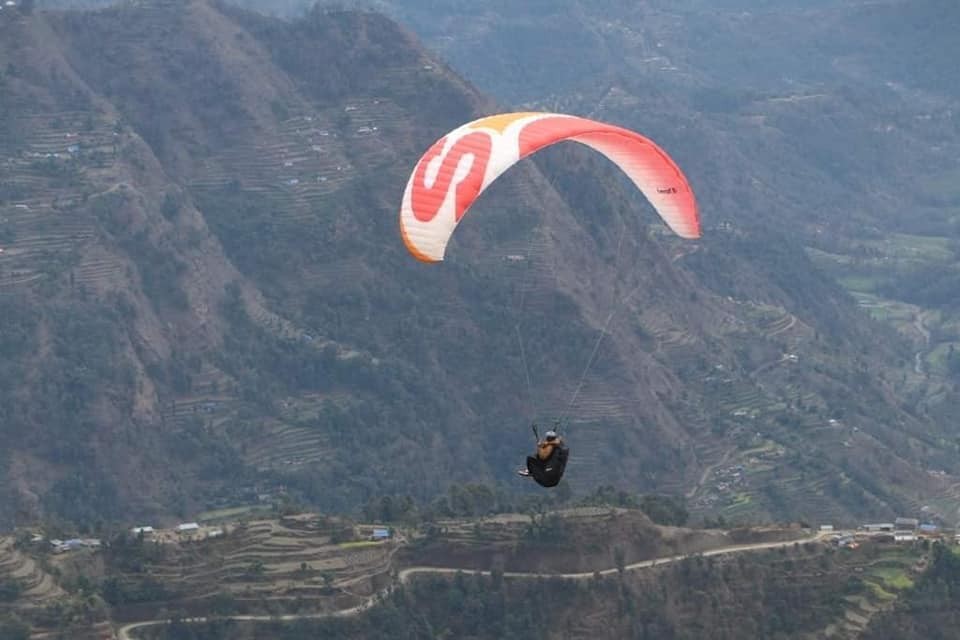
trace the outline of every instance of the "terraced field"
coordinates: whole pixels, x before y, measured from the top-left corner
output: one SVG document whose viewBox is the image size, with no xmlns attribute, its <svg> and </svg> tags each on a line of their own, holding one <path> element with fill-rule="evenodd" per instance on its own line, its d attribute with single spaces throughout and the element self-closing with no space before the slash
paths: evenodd
<svg viewBox="0 0 960 640">
<path fill-rule="evenodd" d="M 599 566 L 607 576 L 617 570 L 611 566 L 617 548 L 630 569 L 648 569 L 654 573 L 684 554 L 720 555 L 735 551 L 792 546 L 806 534 L 796 529 L 759 528 L 748 531 L 700 530 L 654 526 L 640 512 L 603 506 L 566 509 L 540 520 L 519 514 L 504 514 L 469 520 L 439 520 L 432 525 L 438 531 L 408 546 L 403 534 L 386 543 L 361 539 L 335 543 L 331 536 L 343 537 L 352 525 L 308 514 L 228 524 L 224 538 L 146 546 L 147 555 L 126 571 L 112 565 L 126 562 L 124 549 L 106 550 L 75 561 L 91 570 L 97 557 L 105 563 L 104 570 L 125 585 L 147 581 L 164 586 L 165 599 L 139 605 L 113 606 L 113 620 L 154 620 L 180 610 L 191 616 L 210 616 L 210 608 L 227 602 L 238 619 L 257 620 L 288 612 L 290 618 L 318 616 L 345 610 L 361 611 L 399 576 L 412 572 L 445 574 L 500 568 L 519 578 L 537 578 L 538 572 L 556 573 L 558 565 L 564 567 L 565 577 L 590 580 Z M 797 581 L 848 576 L 840 615 L 816 637 L 856 639 L 877 613 L 892 607 L 924 569 L 925 551 L 921 545 L 897 545 L 864 539 L 858 549 L 836 549 L 819 560 L 828 573 L 803 571 L 787 578 Z M 56 586 L 51 576 L 41 571 L 33 557 L 14 549 L 10 537 L 0 539 L 0 576 L 15 576 L 29 587 L 16 605 L 21 613 L 70 599 L 73 595 Z M 99 623 L 83 627 L 72 638 L 110 638 L 111 624 Z M 57 637 L 55 631 L 36 627 L 31 640 Z M 558 547 L 549 532 L 556 528 L 566 542 Z M 796 560 L 813 563 L 809 553 L 817 553 L 810 546 Z M 749 453 L 757 456 L 771 450 L 767 446 Z M 369 530 L 370 525 L 357 525 L 354 533 Z M 814 537 L 828 545 L 829 533 Z M 58 562 L 70 559 L 69 555 L 56 557 Z M 777 564 L 781 554 L 768 557 Z"/>
<path fill-rule="evenodd" d="M 339 545 L 308 521 L 288 520 L 284 521 L 260 520 L 231 528 L 224 538 L 182 545 L 169 549 L 163 560 L 150 565 L 149 573 L 175 593 L 191 599 L 198 599 L 228 592 L 241 600 L 253 602 L 266 598 L 309 598 L 326 600 L 345 589 L 352 594 L 368 595 L 372 588 L 371 579 L 389 570 L 389 560 L 396 546 L 389 542 L 354 548 Z"/>
<path fill-rule="evenodd" d="M 404 126 L 403 110 L 387 99 L 372 98 L 348 102 L 334 109 L 314 110 L 304 106 L 302 113 L 288 116 L 279 126 L 274 135 L 261 141 L 253 137 L 217 151 L 207 159 L 189 184 L 190 189 L 197 192 L 222 189 L 233 183 L 250 194 L 262 195 L 275 206 L 274 217 L 279 223 L 296 224 L 314 216 L 323 209 L 327 197 L 334 194 L 360 175 L 390 164 L 396 159 L 391 146 L 381 141 L 382 130 Z"/>
<path fill-rule="evenodd" d="M 222 598 L 229 594 L 238 607 L 276 605 L 295 602 L 299 609 L 329 610 L 351 606 L 370 596 L 379 585 L 375 582 L 390 570 L 390 561 L 398 546 L 393 542 L 334 543 L 329 536 L 318 529 L 316 517 L 300 516 L 281 520 L 260 520 L 227 527 L 227 536 L 197 542 L 163 543 L 145 566 L 129 574 L 119 571 L 113 574 L 122 583 L 138 584 L 145 579 L 161 584 L 173 603 L 182 597 L 192 605 L 214 595 Z M 0 615 L 8 606 L 34 625 L 32 639 L 74 637 L 79 639 L 112 637 L 112 626 L 107 622 L 83 625 L 82 629 L 53 630 L 44 627 L 41 614 L 45 607 L 71 607 L 76 594 L 63 589 L 52 574 L 41 569 L 39 556 L 15 549 L 13 537 L 1 537 L 0 542 L 0 579 L 12 579 L 22 585 L 23 591 L 11 605 L 0 606 Z M 49 558 L 53 565 L 64 571 L 64 562 L 72 566 L 68 573 L 97 574 L 105 552 L 95 554 L 79 551 Z"/>
<path fill-rule="evenodd" d="M 75 268 L 74 282 L 93 286 L 112 275 L 110 258 L 105 256 L 81 258 L 81 252 L 96 234 L 94 220 L 88 213 L 82 213 L 79 205 L 95 195 L 97 189 L 109 189 L 109 182 L 103 180 L 114 168 L 123 139 L 115 130 L 115 122 L 105 114 L 91 110 L 38 112 L 34 110 L 16 116 L 12 126 L 18 131 L 17 139 L 4 145 L 0 161 L 0 179 L 4 192 L 0 198 L 0 288 L 15 287 L 33 282 L 45 275 Z"/>
<path fill-rule="evenodd" d="M 14 538 L 9 537 L 0 537 L 0 577 L 17 581 L 22 585 L 23 590 L 16 602 L 17 606 L 41 607 L 51 603 L 64 596 L 65 592 L 57 585 L 52 575 L 43 570 L 34 558 L 14 548 Z"/>
<path fill-rule="evenodd" d="M 253 438 L 244 441 L 242 453 L 248 463 L 258 469 L 290 469 L 316 462 L 332 451 L 326 443 L 326 436 L 313 429 L 276 422 L 262 423 L 261 428 Z"/>
<path fill-rule="evenodd" d="M 892 548 L 884 551 L 877 558 L 869 560 L 854 568 L 854 575 L 860 576 L 865 587 L 861 592 L 844 598 L 845 605 L 843 619 L 824 630 L 826 637 L 852 640 L 859 637 L 875 614 L 889 609 L 893 606 L 902 592 L 912 587 L 914 578 L 922 569 L 922 555 L 918 550 L 911 548 Z"/>
</svg>

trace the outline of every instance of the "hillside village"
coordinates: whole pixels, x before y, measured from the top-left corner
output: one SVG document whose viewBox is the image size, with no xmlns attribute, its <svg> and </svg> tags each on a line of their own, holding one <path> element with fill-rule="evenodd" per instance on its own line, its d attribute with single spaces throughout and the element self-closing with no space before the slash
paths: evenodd
<svg viewBox="0 0 960 640">
<path fill-rule="evenodd" d="M 844 529 L 831 524 L 819 524 L 817 530 L 823 534 L 832 534 L 827 538 L 842 547 L 848 546 L 855 541 L 869 538 L 876 542 L 912 543 L 922 541 L 960 544 L 960 529 L 955 530 L 909 517 L 897 517 L 894 522 L 864 523 L 853 529 Z M 201 524 L 197 522 L 184 522 L 166 528 L 143 525 L 130 528 L 128 534 L 132 539 L 164 545 L 188 544 L 216 540 L 244 528 L 248 520 L 212 524 Z M 385 542 L 394 538 L 396 529 L 386 524 L 349 524 L 345 522 L 339 527 L 336 537 L 338 544 L 351 544 L 364 541 L 375 542 Z M 105 546 L 99 538 L 46 539 L 42 533 L 24 531 L 23 542 L 29 541 L 32 548 L 42 550 L 46 544 L 50 553 L 59 554 L 83 549 L 98 550 Z M 316 513 L 305 513 L 283 517 L 281 521 L 293 526 L 317 526 L 326 519 Z"/>
<path fill-rule="evenodd" d="M 219 524 L 201 524 L 197 522 L 183 522 L 167 528 L 142 525 L 130 528 L 128 534 L 131 538 L 139 541 L 167 545 L 197 543 L 219 539 L 245 527 L 246 520 Z M 49 552 L 58 555 L 63 553 L 85 549 L 98 550 L 105 546 L 100 538 L 72 538 L 64 540 L 53 538 L 48 539 L 41 533 L 33 531 L 25 531 L 22 536 L 16 536 L 24 543 L 28 541 L 31 548 L 41 551 L 46 547 Z M 338 529 L 337 540 L 348 543 L 362 541 L 381 542 L 390 540 L 394 535 L 391 526 L 377 524 L 365 525 L 345 525 Z M 286 517 L 282 520 L 289 523 L 318 523 L 324 519 L 317 514 L 305 513 Z"/>
<path fill-rule="evenodd" d="M 20 590 L 13 609 L 28 613 L 30 607 L 68 599 L 80 575 L 97 582 L 111 575 L 106 595 L 114 620 L 127 621 L 152 617 L 146 604 L 124 604 L 128 596 L 149 585 L 156 599 L 187 598 L 178 604 L 187 616 L 206 616 L 211 602 L 231 602 L 232 612 L 252 614 L 262 610 L 264 598 L 297 611 L 331 611 L 359 606 L 392 583 L 400 571 L 425 555 L 465 564 L 442 566 L 437 571 L 473 570 L 493 549 L 502 554 L 522 541 L 533 518 L 516 514 L 501 514 L 473 520 L 445 520 L 430 525 L 428 534 L 423 528 L 372 524 L 351 524 L 307 512 L 278 518 L 224 521 L 212 526 L 188 521 L 167 527 L 135 526 L 105 545 L 94 539 L 44 540 L 41 534 L 26 532 L 0 540 L 0 584 L 12 580 Z M 870 567 L 874 557 L 919 559 L 931 543 L 960 542 L 960 533 L 927 526 L 914 518 L 899 518 L 893 523 L 868 523 L 849 531 L 822 524 L 817 531 L 771 529 L 739 532 L 747 540 L 808 540 L 817 548 L 842 550 L 852 565 Z M 588 507 L 558 513 L 574 527 L 566 535 L 605 530 L 614 535 L 608 526 L 634 518 L 627 511 Z M 730 533 L 689 531 L 683 534 L 692 546 L 708 556 Z M 894 575 L 889 567 L 876 575 L 891 582 L 885 588 L 895 593 L 907 575 L 912 581 L 922 574 L 923 565 L 902 564 Z M 543 554 L 536 542 L 507 563 Z M 671 556 L 683 548 L 682 544 L 646 552 Z M 855 599 L 856 617 L 877 610 Z M 639 535 L 655 539 L 665 534 L 649 529 Z M 197 594 L 217 595 L 214 600 L 197 600 Z M 638 559 L 629 551 L 625 563 L 637 563 Z M 614 542 L 590 534 L 598 544 Z M 639 539 L 633 543 L 643 548 L 651 542 Z M 94 628 L 108 631 L 102 618 Z M 616 571 L 610 566 L 595 566 L 596 570 Z M 128 568 L 146 562 L 139 571 Z"/>
</svg>

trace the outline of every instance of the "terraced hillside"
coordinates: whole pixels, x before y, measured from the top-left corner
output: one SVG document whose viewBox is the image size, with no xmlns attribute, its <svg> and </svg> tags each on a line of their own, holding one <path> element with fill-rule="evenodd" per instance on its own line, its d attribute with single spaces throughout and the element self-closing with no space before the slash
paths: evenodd
<svg viewBox="0 0 960 640">
<path fill-rule="evenodd" d="M 51 574 L 39 567 L 37 561 L 28 554 L 15 548 L 13 537 L 0 538 L 0 575 L 4 580 L 15 581 L 19 584 L 20 590 L 15 602 L 18 606 L 34 607 L 38 608 L 49 604 L 64 596 L 65 592 L 59 586 Z"/>
<path fill-rule="evenodd" d="M 323 635 L 327 616 L 371 626 L 410 615 L 439 629 L 448 624 L 439 608 L 457 602 L 456 595 L 436 597 L 447 589 L 478 589 L 471 601 L 505 589 L 512 594 L 501 609 L 487 609 L 483 633 L 495 633 L 532 589 L 555 603 L 575 598 L 559 610 L 578 614 L 562 624 L 567 632 L 622 638 L 623 626 L 642 611 L 647 624 L 699 625 L 709 616 L 718 638 L 740 638 L 737 624 L 722 612 L 757 608 L 753 634 L 780 632 L 784 638 L 831 637 L 857 639 L 878 615 L 890 613 L 901 604 L 915 582 L 924 581 L 931 557 L 943 550 L 929 541 L 894 543 L 891 536 L 859 532 L 817 533 L 797 527 L 759 527 L 723 530 L 656 526 L 641 511 L 608 507 L 578 507 L 527 514 L 502 514 L 469 519 L 442 519 L 419 526 L 391 527 L 388 541 L 369 540 L 374 527 L 307 513 L 271 519 L 233 520 L 197 535 L 164 529 L 139 539 L 121 533 L 99 548 L 51 555 L 46 544 L 14 546 L 9 538 L 0 542 L 0 585 L 15 574 L 24 587 L 19 597 L 0 606 L 0 626 L 12 613 L 29 624 L 34 639 L 65 633 L 84 640 L 122 630 L 121 637 L 163 637 L 166 619 L 193 618 L 186 626 L 196 633 L 208 632 L 213 639 L 228 631 L 238 638 L 255 629 L 249 623 L 296 624 L 301 635 L 316 624 L 315 635 Z M 456 613 L 467 621 L 473 614 L 473 605 Z M 618 615 L 610 611 L 619 596 Z"/>
<path fill-rule="evenodd" d="M 796 539 L 805 536 L 799 529 L 783 527 L 724 530 L 682 528 L 655 525 L 640 511 L 611 507 L 580 507 L 555 510 L 537 516 L 505 514 L 473 520 L 439 520 L 430 526 L 426 536 L 418 539 L 398 555 L 399 563 L 417 566 L 451 566 L 484 571 L 494 569 L 512 572 L 555 573 L 572 573 L 589 572 L 605 566 L 615 566 L 619 559 L 626 564 L 683 554 L 691 554 L 733 545 Z"/>
<path fill-rule="evenodd" d="M 279 610 L 322 611 L 346 608 L 362 602 L 381 586 L 392 566 L 392 558 L 397 548 L 395 541 L 373 542 L 356 538 L 355 530 L 348 526 L 341 527 L 324 519 L 307 515 L 280 520 L 256 520 L 228 526 L 222 538 L 190 542 L 152 544 L 149 540 L 143 544 L 117 548 L 107 556 L 105 575 L 109 576 L 110 586 L 106 595 L 113 606 L 113 617 L 120 619 L 136 619 L 162 607 L 194 612 L 207 612 L 212 607 L 228 607 L 232 612 L 251 613 Z M 137 593 L 153 595 L 138 599 L 130 596 Z"/>
<path fill-rule="evenodd" d="M 113 637 L 113 627 L 106 619 L 104 608 L 94 599 L 77 595 L 62 587 L 57 577 L 57 570 L 48 557 L 37 553 L 36 544 L 17 548 L 13 536 L 0 537 L 0 584 L 3 595 L 0 599 L 0 636 L 38 640 L 67 636 L 79 640 L 105 640 Z"/>
<path fill-rule="evenodd" d="M 350 510 L 383 493 L 429 500 L 454 482 L 516 482 L 512 472 L 529 446 L 527 420 L 564 417 L 576 446 L 567 476 L 573 489 L 586 491 L 598 484 L 693 495 L 705 515 L 728 509 L 740 519 L 775 519 L 799 511 L 836 517 L 920 509 L 936 497 L 947 510 L 954 469 L 935 425 L 909 409 L 896 382 L 908 348 L 872 325 L 861 326 L 850 301 L 824 277 L 791 277 L 756 264 L 776 264 L 802 275 L 811 267 L 804 254 L 775 240 L 709 222 L 710 238 L 693 244 L 665 235 L 641 200 L 606 164 L 580 148 L 555 148 L 509 172 L 473 210 L 444 264 L 429 268 L 410 259 L 396 235 L 396 204 L 413 160 L 439 135 L 466 119 L 499 109 L 396 25 L 377 14 L 318 10 L 290 23 L 200 0 L 167 0 L 87 12 L 5 12 L 0 19 L 0 155 L 3 219 L 0 284 L 9 316 L 0 326 L 0 428 L 13 446 L 1 458 L 0 517 L 5 522 L 51 512 L 77 522 L 163 516 L 231 506 L 259 493 L 281 493 L 331 509 Z M 737 461 L 767 441 L 783 453 L 759 479 L 721 504 L 704 492 L 704 471 L 726 460 Z M 823 424 L 841 413 L 861 433 L 845 448 Z M 839 479 L 805 493 L 797 479 L 815 460 L 820 476 Z M 450 453 L 453 444 L 476 454 L 468 466 Z M 761 243 L 770 260 L 743 259 Z M 948 475 L 928 474 L 929 459 Z"/>
<path fill-rule="evenodd" d="M 714 212 L 714 233 L 743 235 L 747 240 L 737 254 L 775 277 L 782 291 L 765 298 L 823 335 L 843 333 L 837 324 L 811 322 L 811 306 L 822 316 L 825 298 L 797 295 L 798 281 L 815 269 L 787 267 L 761 246 L 770 240 L 754 236 L 755 224 L 785 232 L 789 242 L 804 245 L 816 266 L 857 298 L 871 317 L 893 324 L 912 344 L 913 371 L 898 371 L 894 385 L 912 407 L 937 421 L 937 446 L 955 450 L 956 433 L 950 417 L 958 407 L 954 381 L 958 360 L 948 367 L 958 336 L 955 315 L 957 284 L 955 249 L 957 199 L 955 157 L 958 146 L 955 84 L 950 59 L 958 17 L 945 0 L 825 3 L 784 0 L 765 4 L 762 11 L 743 3 L 653 1 L 638 5 L 564 0 L 546 8 L 538 4 L 495 10 L 498 4 L 454 3 L 440 7 L 417 0 L 379 0 L 373 5 L 409 26 L 465 76 L 499 98 L 527 107 L 566 110 L 629 124 L 664 142 L 693 178 L 706 211 Z M 748 277 L 730 277 L 731 268 L 695 256 L 687 263 L 713 290 L 748 299 L 756 295 Z M 941 471 L 940 455 L 923 465 Z M 276 10 L 290 9 L 303 3 L 277 2 Z M 908 357 L 902 346 L 897 359 Z"/>
<path fill-rule="evenodd" d="M 220 535 L 204 538 L 163 530 L 140 541 L 120 535 L 97 550 L 75 550 L 53 555 L 48 542 L 15 545 L 12 536 L 0 540 L 0 631 L 10 619 L 20 620 L 32 630 L 31 638 L 74 637 L 83 640 L 115 637 L 116 621 L 170 611 L 220 613 L 322 612 L 344 609 L 366 601 L 387 582 L 401 537 L 379 542 L 370 541 L 371 526 L 357 526 L 312 514 L 302 514 L 281 519 L 232 522 L 218 529 Z M 12 600 L 8 595 L 10 585 L 17 585 Z"/>
<path fill-rule="evenodd" d="M 406 596 L 386 605 L 427 617 L 430 628 L 448 630 L 455 635 L 471 627 L 479 637 L 494 637 L 521 623 L 515 617 L 522 611 L 537 610 L 531 603 L 546 600 L 557 606 L 546 625 L 548 637 L 587 637 L 616 638 L 634 635 L 674 634 L 734 639 L 756 637 L 859 639 L 873 622 L 882 627 L 883 616 L 912 598 L 913 583 L 924 579 L 930 563 L 930 549 L 921 544 L 894 545 L 890 542 L 864 539 L 847 549 L 820 543 L 795 544 L 790 547 L 731 554 L 692 556 L 674 563 L 666 562 L 637 569 L 629 561 L 629 534 L 622 538 L 595 531 L 575 543 L 568 530 L 555 540 L 541 539 L 518 555 L 553 555 L 562 563 L 566 545 L 589 546 L 588 540 L 600 546 L 619 538 L 619 571 L 613 575 L 595 574 L 587 580 L 527 579 L 509 572 L 512 566 L 494 563 L 494 574 L 489 577 L 449 576 L 424 574 L 414 580 Z M 452 533 L 449 544 L 467 557 L 467 547 L 479 553 L 484 544 L 479 534 L 469 542 Z M 444 603 L 457 602 L 463 597 L 472 604 L 447 611 Z M 492 548 L 502 547 L 504 541 L 490 541 Z M 668 531 L 662 531 L 661 541 L 670 541 Z M 534 627 L 547 621 L 532 621 Z M 675 530 L 679 533 L 708 533 Z M 743 615 L 753 608 L 756 614 Z"/>
<path fill-rule="evenodd" d="M 166 626 L 156 620 L 123 627 L 129 632 L 162 639 L 189 629 L 215 637 L 251 638 L 254 633 L 367 636 L 385 632 L 382 627 L 429 630 L 494 638 L 538 621 L 516 616 L 521 611 L 539 611 L 530 601 L 550 601 L 558 609 L 549 617 L 560 630 L 547 637 L 622 637 L 632 628 L 649 632 L 700 633 L 708 626 L 713 637 L 733 639 L 771 635 L 787 638 L 827 637 L 849 639 L 862 637 L 866 629 L 909 598 L 912 584 L 924 580 L 930 560 L 929 544 L 898 544 L 862 535 L 856 545 L 840 548 L 825 534 L 817 541 L 795 544 L 799 531 L 780 529 L 723 532 L 654 527 L 637 512 L 603 509 L 578 509 L 548 513 L 545 520 L 510 514 L 470 521 L 445 520 L 393 558 L 395 578 L 403 583 L 403 589 L 390 589 L 388 580 L 373 606 L 350 609 L 352 615 L 317 621 L 313 601 L 299 599 L 298 613 L 277 616 L 292 605 L 291 597 L 270 600 L 274 617 L 249 615 L 247 606 L 222 596 L 205 602 L 222 617 Z M 209 616 L 209 609 L 186 607 L 179 615 Z M 278 542 L 277 548 L 290 544 L 289 523 Z M 637 557 L 658 560 L 636 563 Z M 762 541 L 778 546 L 765 549 Z M 432 566 L 418 566 L 426 558 Z M 123 615 L 137 613 L 131 607 Z"/>
</svg>

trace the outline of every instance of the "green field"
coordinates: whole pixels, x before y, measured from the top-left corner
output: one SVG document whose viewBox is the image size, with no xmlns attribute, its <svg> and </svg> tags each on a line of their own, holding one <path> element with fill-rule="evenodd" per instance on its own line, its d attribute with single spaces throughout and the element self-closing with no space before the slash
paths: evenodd
<svg viewBox="0 0 960 640">
<path fill-rule="evenodd" d="M 865 583 L 871 591 L 874 597 L 880 600 L 891 600 L 895 598 L 895 594 L 891 593 L 883 588 L 879 583 L 871 581 L 866 581 Z"/>
<path fill-rule="evenodd" d="M 813 263 L 820 268 L 827 270 L 837 266 L 845 266 L 851 264 L 853 260 L 850 256 L 828 252 L 812 247 L 805 247 L 806 253 Z"/>
<path fill-rule="evenodd" d="M 925 260 L 942 261 L 950 260 L 954 257 L 950 247 L 950 241 L 947 237 L 900 234 L 891 234 L 890 239 L 892 244 L 896 249 L 898 254 Z"/>
<path fill-rule="evenodd" d="M 837 280 L 842 287 L 850 291 L 863 292 L 873 292 L 879 284 L 880 279 L 876 277 L 860 275 L 839 277 Z"/>
<path fill-rule="evenodd" d="M 960 350 L 960 342 L 945 342 L 939 344 L 927 354 L 925 359 L 932 371 L 943 374 L 947 374 L 947 357 L 950 351 L 952 345 L 955 351 Z"/>
<path fill-rule="evenodd" d="M 865 291 L 849 290 L 851 294 L 857 301 L 859 306 L 875 317 L 884 319 L 894 322 L 912 322 L 913 318 L 921 310 L 917 306 L 895 300 L 887 299 Z"/>
<path fill-rule="evenodd" d="M 885 591 L 891 590 L 896 591 L 912 588 L 915 582 L 908 576 L 907 567 L 898 563 L 883 563 L 869 569 L 868 575 L 878 579 L 882 582 L 882 586 Z"/>
</svg>

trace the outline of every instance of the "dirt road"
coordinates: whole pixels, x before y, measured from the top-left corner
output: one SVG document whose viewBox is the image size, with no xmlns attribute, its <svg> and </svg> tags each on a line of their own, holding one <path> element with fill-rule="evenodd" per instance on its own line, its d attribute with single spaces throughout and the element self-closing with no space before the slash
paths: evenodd
<svg viewBox="0 0 960 640">
<path fill-rule="evenodd" d="M 786 547 L 798 543 L 815 541 L 843 532 L 821 532 L 810 536 L 784 541 L 732 545 L 698 553 L 662 557 L 633 563 L 624 567 L 625 572 L 645 569 L 672 563 L 694 555 L 711 556 Z M 394 584 L 357 606 L 331 613 L 291 614 L 275 616 L 265 615 L 240 615 L 219 617 L 236 621 L 257 622 L 285 621 L 352 617 L 362 613 L 374 605 L 380 597 L 390 592 Z M 452 567 L 420 567 L 403 568 L 398 574 L 398 583 L 405 584 L 414 576 L 423 574 L 450 575 L 461 573 L 468 575 L 490 575 L 491 571 L 481 570 L 468 570 Z M 503 572 L 505 578 L 517 579 L 550 577 L 577 580 L 591 579 L 597 572 L 604 577 L 618 573 L 618 568 L 614 567 L 595 572 L 567 573 Z M 138 629 L 170 623 L 168 619 L 142 621 L 125 625 L 119 628 L 117 634 L 118 640 L 138 640 L 133 633 Z M 184 623 L 202 623 L 207 621 L 207 617 L 183 618 Z"/>
</svg>

